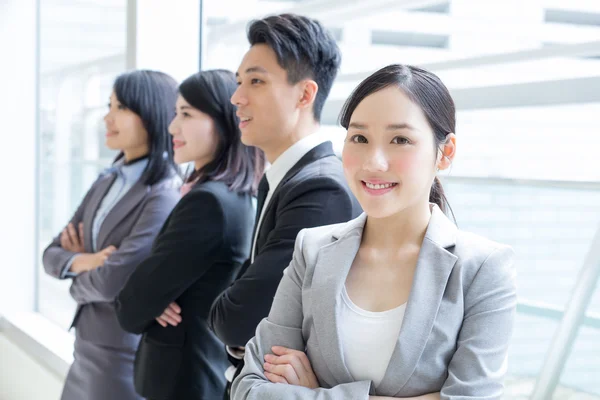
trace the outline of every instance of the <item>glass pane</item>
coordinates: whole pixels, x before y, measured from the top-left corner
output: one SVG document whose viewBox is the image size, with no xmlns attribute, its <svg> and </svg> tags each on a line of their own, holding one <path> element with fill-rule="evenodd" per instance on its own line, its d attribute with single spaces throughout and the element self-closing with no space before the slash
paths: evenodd
<svg viewBox="0 0 600 400">
<path fill-rule="evenodd" d="M 126 0 L 92 1 L 61 0 L 40 2 L 40 41 L 39 118 L 40 174 L 38 228 L 40 241 L 38 249 L 41 254 L 52 238 L 60 232 L 68 222 L 85 193 L 100 171 L 109 165 L 115 155 L 104 147 L 105 130 L 103 119 L 114 78 L 125 69 L 126 29 Z M 68 293 L 70 280 L 60 281 L 46 275 L 40 266 L 38 306 L 40 312 L 65 328 L 69 326 L 74 313 L 75 305 Z"/>
</svg>

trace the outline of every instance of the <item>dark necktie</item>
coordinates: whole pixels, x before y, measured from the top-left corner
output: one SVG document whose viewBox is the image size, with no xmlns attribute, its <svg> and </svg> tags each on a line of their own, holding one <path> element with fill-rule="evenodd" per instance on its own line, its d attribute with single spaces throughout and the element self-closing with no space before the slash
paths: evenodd
<svg viewBox="0 0 600 400">
<path fill-rule="evenodd" d="M 262 178 L 260 182 L 258 187 L 257 202 L 257 210 L 255 222 L 255 226 L 258 224 L 267 195 L 269 191 L 269 184 L 265 173 Z"/>
<path fill-rule="evenodd" d="M 258 225 L 260 217 L 267 195 L 269 191 L 269 184 L 265 173 L 262 178 L 260 182 L 258 187 L 257 202 L 257 207 L 255 221 L 254 229 L 253 230 L 252 245 L 256 236 L 258 233 Z"/>
</svg>

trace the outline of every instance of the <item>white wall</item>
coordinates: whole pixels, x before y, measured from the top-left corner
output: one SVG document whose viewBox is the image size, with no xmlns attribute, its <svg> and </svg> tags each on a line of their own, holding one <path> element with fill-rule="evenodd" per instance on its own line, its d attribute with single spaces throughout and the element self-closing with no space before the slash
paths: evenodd
<svg viewBox="0 0 600 400">
<path fill-rule="evenodd" d="M 12 342 L 4 335 L 0 334 L 0 400 L 59 400 L 62 389 L 62 379 L 42 366 Z"/>
</svg>

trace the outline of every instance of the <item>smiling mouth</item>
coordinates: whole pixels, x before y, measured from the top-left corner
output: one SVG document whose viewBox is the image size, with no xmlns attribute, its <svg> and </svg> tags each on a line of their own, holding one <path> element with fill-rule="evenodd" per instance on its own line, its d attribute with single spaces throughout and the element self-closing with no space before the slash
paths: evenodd
<svg viewBox="0 0 600 400">
<path fill-rule="evenodd" d="M 239 127 L 240 129 L 244 129 L 252 120 L 252 118 L 244 117 L 245 118 L 240 118 Z"/>
<path fill-rule="evenodd" d="M 364 185 L 368 188 L 372 190 L 379 190 L 388 189 L 397 186 L 397 183 L 376 184 L 371 184 L 373 183 L 363 181 Z"/>
</svg>

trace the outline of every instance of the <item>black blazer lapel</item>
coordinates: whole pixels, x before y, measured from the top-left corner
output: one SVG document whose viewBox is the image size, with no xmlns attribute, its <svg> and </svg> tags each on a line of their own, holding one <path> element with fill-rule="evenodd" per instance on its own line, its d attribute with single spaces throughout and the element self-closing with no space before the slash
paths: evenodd
<svg viewBox="0 0 600 400">
<path fill-rule="evenodd" d="M 267 217 L 272 211 L 273 205 L 277 202 L 277 198 L 282 187 L 299 172 L 308 165 L 323 158 L 331 156 L 335 156 L 331 141 L 327 141 L 315 147 L 303 156 L 286 174 L 273 193 L 265 211 L 256 244 L 255 254 L 258 253 L 263 241 L 268 236 L 266 235 L 271 229 L 271 227 L 266 227 L 265 221 Z"/>
</svg>

